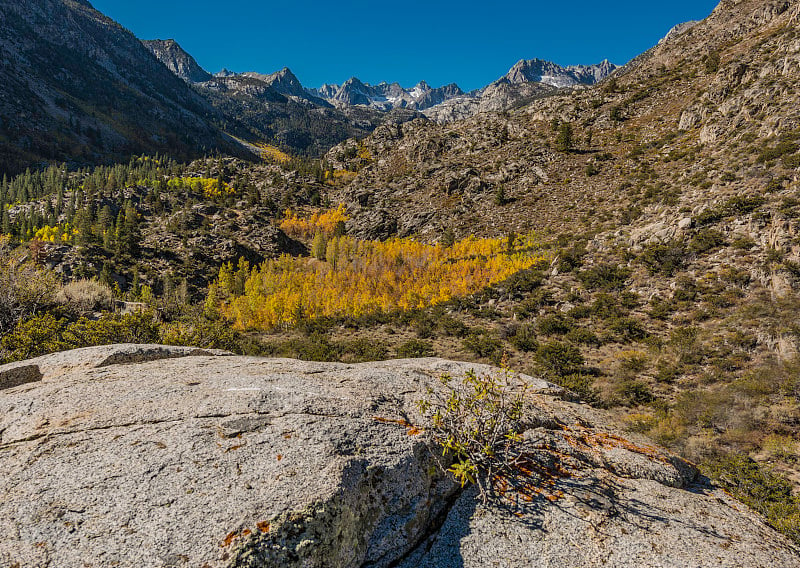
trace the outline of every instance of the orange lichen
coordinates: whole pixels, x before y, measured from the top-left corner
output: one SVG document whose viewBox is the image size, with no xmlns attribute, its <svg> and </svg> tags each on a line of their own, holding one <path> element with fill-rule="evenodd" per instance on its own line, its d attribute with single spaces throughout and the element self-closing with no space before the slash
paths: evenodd
<svg viewBox="0 0 800 568">
<path fill-rule="evenodd" d="M 377 417 L 372 418 L 378 422 L 396 424 L 405 427 L 409 436 L 416 436 L 421 434 L 424 432 L 419 428 L 405 420 L 401 419 L 393 419 L 381 417 Z"/>
<path fill-rule="evenodd" d="M 266 521 L 262 521 L 257 523 L 256 526 L 261 533 L 268 533 L 270 529 L 270 523 Z"/>
<path fill-rule="evenodd" d="M 220 545 L 220 547 L 227 547 L 231 545 L 233 541 L 237 539 L 239 536 L 237 531 L 233 531 L 228 534 L 225 538 Z"/>
</svg>

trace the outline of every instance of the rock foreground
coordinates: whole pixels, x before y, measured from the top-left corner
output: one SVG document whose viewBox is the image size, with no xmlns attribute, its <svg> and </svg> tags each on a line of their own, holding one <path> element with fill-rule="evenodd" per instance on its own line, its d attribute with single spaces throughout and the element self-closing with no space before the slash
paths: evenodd
<svg viewBox="0 0 800 568">
<path fill-rule="evenodd" d="M 259 566 L 540 567 L 800 567 L 797 549 L 742 505 L 705 482 L 691 465 L 639 440 L 616 438 L 600 413 L 565 400 L 564 392 L 546 382 L 524 377 L 532 386 L 529 438 L 535 438 L 569 463 L 581 464 L 569 474 L 550 479 L 518 506 L 479 502 L 471 489 L 463 490 L 440 473 L 418 430 L 408 425 L 418 420 L 414 404 L 441 373 L 487 372 L 489 367 L 434 359 L 408 360 L 351 365 L 240 357 L 206 350 L 128 345 L 83 349 L 0 367 L 0 567 L 254 567 Z"/>
</svg>

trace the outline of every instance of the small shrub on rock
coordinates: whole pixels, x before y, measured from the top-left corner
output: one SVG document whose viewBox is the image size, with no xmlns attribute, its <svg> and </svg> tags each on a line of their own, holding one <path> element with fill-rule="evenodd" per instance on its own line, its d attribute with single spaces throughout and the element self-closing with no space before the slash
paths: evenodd
<svg viewBox="0 0 800 568">
<path fill-rule="evenodd" d="M 425 430 L 430 440 L 443 449 L 444 453 L 453 460 L 447 469 L 462 486 L 473 483 L 477 486 L 484 502 L 488 500 L 494 480 L 515 468 L 516 444 L 522 441 L 525 386 L 515 382 L 509 372 L 478 374 L 471 370 L 460 380 L 446 374 L 440 377 L 443 389 L 438 391 L 431 390 L 427 399 L 418 402 L 420 412 L 430 420 L 430 427 Z"/>
</svg>

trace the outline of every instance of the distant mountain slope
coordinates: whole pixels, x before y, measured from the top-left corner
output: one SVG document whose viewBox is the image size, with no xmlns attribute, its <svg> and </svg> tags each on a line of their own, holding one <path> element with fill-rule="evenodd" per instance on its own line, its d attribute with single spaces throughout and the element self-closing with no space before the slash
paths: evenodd
<svg viewBox="0 0 800 568">
<path fill-rule="evenodd" d="M 411 89 L 405 89 L 398 82 L 391 83 L 383 82 L 373 86 L 362 82 L 354 76 L 340 86 L 327 84 L 316 90 L 310 90 L 319 96 L 338 106 L 347 105 L 359 105 L 372 107 L 384 111 L 400 108 L 419 110 L 424 110 L 439 104 L 445 101 L 465 94 L 455 83 L 437 88 L 431 88 L 425 81 L 421 81 Z"/>
<path fill-rule="evenodd" d="M 422 116 L 415 112 L 400 109 L 387 113 L 372 108 L 355 106 L 338 109 L 306 92 L 304 97 L 297 94 L 299 83 L 289 69 L 276 74 L 264 75 L 255 73 L 235 74 L 219 74 L 207 82 L 195 84 L 195 89 L 226 118 L 225 130 L 242 138 L 266 141 L 279 145 L 291 153 L 308 156 L 321 156 L 333 146 L 349 138 L 361 138 L 370 133 L 376 126 L 389 122 L 402 122 Z"/>
<path fill-rule="evenodd" d="M 158 40 L 143 40 L 142 43 L 163 63 L 176 75 L 188 82 L 192 83 L 208 81 L 212 78 L 212 75 L 200 67 L 192 56 L 182 49 L 175 40 L 170 39 L 166 40 Z"/>
<path fill-rule="evenodd" d="M 131 33 L 93 9 L 88 2 L 71 0 L 0 0 L 0 171 L 11 174 L 39 161 L 72 161 L 86 163 L 128 158 L 131 154 L 165 152 L 180 158 L 196 156 L 215 148 L 233 152 L 211 123 L 220 115 L 188 86 L 157 61 Z"/>
<path fill-rule="evenodd" d="M 521 60 L 512 67 L 507 74 L 483 88 L 461 96 L 455 96 L 427 109 L 424 114 L 438 123 L 446 123 L 471 117 L 478 113 L 507 110 L 532 99 L 557 93 L 559 89 L 581 88 L 591 86 L 601 81 L 617 70 L 617 66 L 605 60 L 598 64 L 586 66 L 580 65 L 564 67 L 548 61 L 537 59 Z"/>
<path fill-rule="evenodd" d="M 579 65 L 564 67 L 554 63 L 538 59 L 522 60 L 515 64 L 507 74 L 497 82 L 505 82 L 516 84 L 534 82 L 543 83 L 558 88 L 573 87 L 581 85 L 592 85 L 602 80 L 616 70 L 617 66 L 605 60 L 598 64 L 587 66 Z"/>
</svg>

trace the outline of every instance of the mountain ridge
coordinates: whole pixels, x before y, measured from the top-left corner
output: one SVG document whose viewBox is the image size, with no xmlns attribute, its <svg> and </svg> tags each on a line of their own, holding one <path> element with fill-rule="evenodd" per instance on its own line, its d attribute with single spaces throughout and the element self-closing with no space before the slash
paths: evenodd
<svg viewBox="0 0 800 568">
<path fill-rule="evenodd" d="M 163 63 L 175 74 L 187 82 L 192 83 L 204 82 L 211 79 L 212 75 L 205 70 L 201 68 L 194 58 L 190 55 L 173 39 L 162 40 L 158 39 L 154 40 L 142 40 L 142 43 Z"/>
<path fill-rule="evenodd" d="M 453 100 L 467 100 L 461 107 L 459 118 L 477 109 L 484 110 L 499 110 L 517 101 L 516 92 L 524 92 L 527 97 L 532 90 L 542 94 L 546 89 L 573 88 L 592 85 L 604 79 L 619 67 L 606 60 L 594 65 L 573 65 L 565 67 L 541 59 L 520 60 L 502 77 L 482 88 L 466 93 L 455 83 L 433 88 L 423 79 L 411 88 L 403 88 L 399 83 L 382 81 L 374 86 L 353 76 L 341 84 L 327 83 L 317 88 L 305 87 L 288 66 L 269 74 L 252 71 L 237 73 L 224 69 L 213 76 L 191 63 L 195 60 L 174 42 L 167 47 L 157 43 L 158 40 L 144 40 L 145 44 L 174 72 L 186 80 L 189 67 L 198 79 L 189 81 L 196 84 L 204 84 L 217 78 L 244 77 L 259 80 L 283 95 L 321 107 L 335 107 L 341 110 L 351 107 L 365 107 L 384 112 L 401 109 L 420 111 L 430 117 L 445 116 L 434 108 Z M 503 88 L 502 85 L 522 85 L 536 82 L 540 87 L 532 89 Z"/>
</svg>

